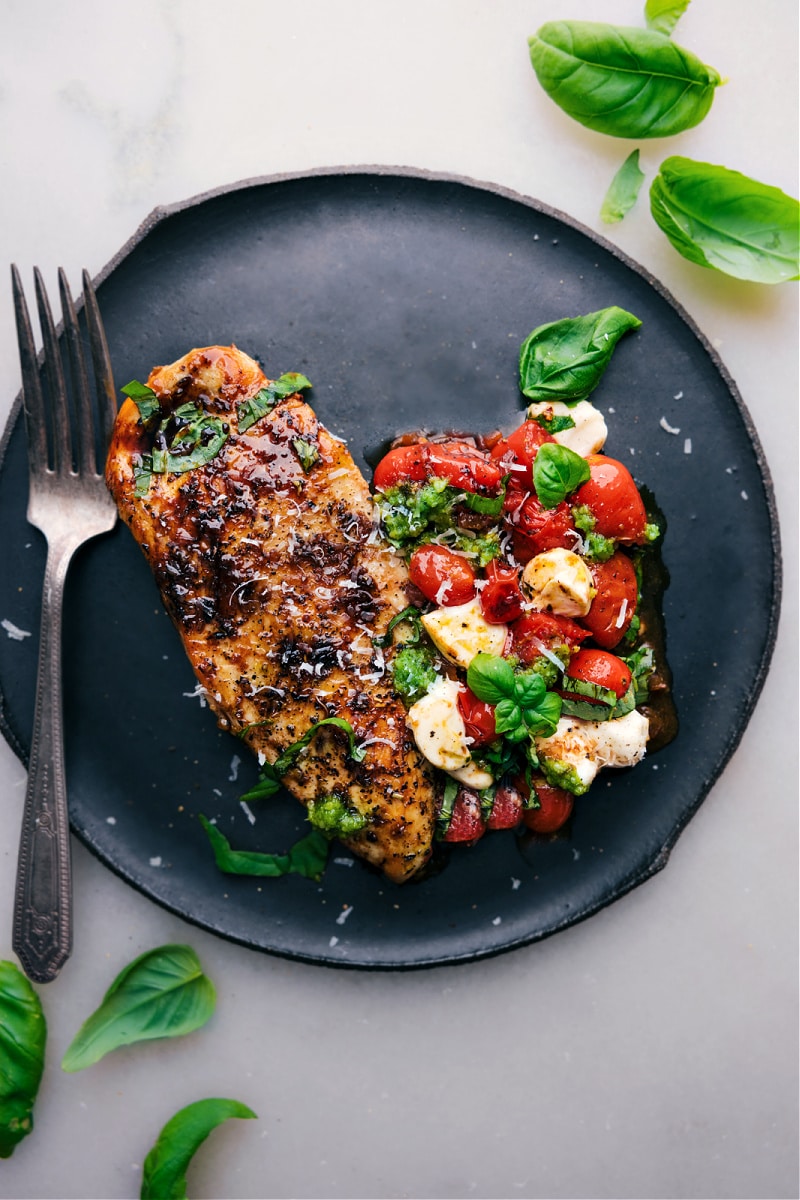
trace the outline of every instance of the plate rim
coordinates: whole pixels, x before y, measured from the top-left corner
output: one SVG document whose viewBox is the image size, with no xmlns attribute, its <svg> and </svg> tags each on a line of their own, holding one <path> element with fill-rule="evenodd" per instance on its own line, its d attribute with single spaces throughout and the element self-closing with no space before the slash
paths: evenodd
<svg viewBox="0 0 800 1200">
<path fill-rule="evenodd" d="M 679 838 L 723 772 L 745 734 L 765 684 L 777 640 L 783 589 L 783 565 L 779 518 L 773 479 L 755 423 L 736 383 L 720 355 L 686 309 L 657 277 L 606 237 L 561 210 L 504 185 L 454 173 L 418 167 L 375 164 L 354 164 L 329 167 L 323 166 L 238 179 L 151 210 L 128 239 L 91 280 L 97 290 L 154 229 L 168 219 L 212 201 L 252 189 L 305 180 L 357 177 L 391 180 L 409 179 L 424 183 L 449 184 L 495 196 L 546 216 L 581 234 L 644 280 L 673 310 L 705 352 L 724 383 L 743 423 L 763 486 L 770 532 L 771 594 L 764 645 L 749 695 L 736 727 L 729 734 L 706 775 L 690 809 L 686 810 L 652 861 L 621 878 L 607 894 L 544 931 L 538 931 L 503 944 L 441 957 L 393 961 L 367 962 L 258 945 L 216 925 L 213 920 L 196 918 L 158 894 L 142 879 L 107 858 L 71 821 L 72 834 L 108 869 L 147 898 L 188 923 L 251 950 L 310 965 L 349 970 L 390 971 L 424 969 L 437 966 L 460 965 L 497 956 L 546 939 L 585 920 L 621 898 L 664 869 Z M 7 721 L 4 692 L 0 686 L 0 732 L 18 759 L 27 767 L 28 756 Z M 12 404 L 0 441 L 0 471 L 4 464 L 10 440 L 22 412 L 21 388 Z M 83 306 L 83 294 L 75 301 L 78 312 Z M 55 331 L 60 335 L 63 323 Z"/>
</svg>

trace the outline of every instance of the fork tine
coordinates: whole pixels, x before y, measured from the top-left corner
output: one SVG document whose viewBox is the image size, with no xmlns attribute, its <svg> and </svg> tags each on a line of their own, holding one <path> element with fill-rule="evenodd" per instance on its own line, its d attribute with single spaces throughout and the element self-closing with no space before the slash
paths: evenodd
<svg viewBox="0 0 800 1200">
<path fill-rule="evenodd" d="M 98 396 L 98 406 L 100 414 L 101 436 L 100 454 L 104 456 L 108 448 L 117 411 L 117 400 L 108 345 L 93 285 L 88 271 L 83 269 L 83 286 L 84 304 Z M 102 472 L 104 464 L 101 458 L 97 464 L 98 473 Z"/>
<path fill-rule="evenodd" d="M 76 312 L 68 282 L 63 268 L 59 268 L 58 276 L 65 335 L 70 365 L 74 399 L 77 410 L 77 463 L 79 472 L 96 471 L 96 463 L 93 432 L 94 421 L 91 396 Z"/>
<path fill-rule="evenodd" d="M 22 377 L 23 408 L 26 428 L 29 468 L 30 475 L 35 475 L 47 465 L 47 434 L 43 395 L 39 375 L 34 339 L 27 305 L 18 268 L 14 263 L 11 269 L 15 315 Z"/>
<path fill-rule="evenodd" d="M 72 466 L 72 441 L 65 380 L 47 292 L 39 269 L 34 267 L 34 276 L 38 309 L 43 338 L 46 372 L 50 397 L 53 434 L 53 467 L 56 472 L 70 471 Z"/>
</svg>

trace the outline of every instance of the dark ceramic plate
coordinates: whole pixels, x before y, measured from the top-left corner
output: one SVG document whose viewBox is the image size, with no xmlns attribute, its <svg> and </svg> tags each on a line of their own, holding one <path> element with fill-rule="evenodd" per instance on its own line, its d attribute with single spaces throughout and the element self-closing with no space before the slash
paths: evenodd
<svg viewBox="0 0 800 1200">
<path fill-rule="evenodd" d="M 523 410 L 515 373 L 519 343 L 537 324 L 617 304 L 641 317 L 642 329 L 622 340 L 594 399 L 609 416 L 608 452 L 623 459 L 656 496 L 669 521 L 664 553 L 672 581 L 663 602 L 681 731 L 673 744 L 632 771 L 606 772 L 577 806 L 568 837 L 528 844 L 511 833 L 488 834 L 474 849 L 454 852 L 440 874 L 398 889 L 343 852 L 335 854 L 320 886 L 297 877 L 257 881 L 219 875 L 196 814 L 216 816 L 236 847 L 283 851 L 302 831 L 302 810 L 287 795 L 259 808 L 252 826 L 237 797 L 256 777 L 256 767 L 192 695 L 196 685 L 140 552 L 124 527 L 84 548 L 74 563 L 65 612 L 66 743 L 73 830 L 104 862 L 146 895 L 198 925 L 252 947 L 314 963 L 375 968 L 405 968 L 475 959 L 540 939 L 597 911 L 663 867 L 674 842 L 722 770 L 742 735 L 763 682 L 774 639 L 779 591 L 777 528 L 768 472 L 750 419 L 729 376 L 701 334 L 662 288 L 616 250 L 559 213 L 497 188 L 407 171 L 360 170 L 255 181 L 155 212 L 99 279 L 98 293 L 119 386 L 199 345 L 233 342 L 260 359 L 269 375 L 299 369 L 313 380 L 312 404 L 331 431 L 345 437 L 361 466 L 390 434 L 414 428 L 483 430 L 517 423 Z M 27 523 L 24 434 L 18 406 L 8 426 L 0 475 L 0 616 L 34 636 L 0 639 L 3 731 L 20 757 L 26 758 L 32 714 L 44 541 Z"/>
</svg>

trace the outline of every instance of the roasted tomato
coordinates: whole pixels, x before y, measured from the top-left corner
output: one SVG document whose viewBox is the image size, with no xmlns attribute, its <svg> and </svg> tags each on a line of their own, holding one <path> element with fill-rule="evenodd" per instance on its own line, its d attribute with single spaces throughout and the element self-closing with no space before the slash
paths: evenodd
<svg viewBox="0 0 800 1200">
<path fill-rule="evenodd" d="M 563 826 L 572 814 L 574 803 L 574 796 L 567 791 L 549 784 L 543 776 L 535 775 L 532 782 L 540 807 L 525 809 L 522 814 L 522 821 L 528 829 L 540 834 L 547 834 L 555 832 Z"/>
<path fill-rule="evenodd" d="M 482 817 L 480 800 L 477 793 L 466 787 L 461 787 L 456 795 L 451 820 L 447 830 L 443 837 L 443 841 L 452 843 L 474 842 L 482 836 L 486 828 Z"/>
<path fill-rule="evenodd" d="M 564 500 L 551 510 L 544 508 L 535 493 L 522 489 L 510 480 L 504 507 L 506 525 L 512 535 L 515 559 L 525 564 L 537 554 L 558 547 L 573 549 L 576 543 L 576 535 L 570 506 Z"/>
<path fill-rule="evenodd" d="M 624 637 L 636 612 L 638 597 L 638 585 L 634 565 L 624 552 L 617 551 L 604 563 L 593 564 L 591 568 L 596 593 L 588 613 L 582 620 L 600 647 L 612 650 Z"/>
<path fill-rule="evenodd" d="M 443 546 L 435 544 L 427 544 L 420 547 L 413 553 L 409 565 L 409 576 L 412 583 L 416 585 L 428 600 L 442 606 L 453 606 L 466 603 L 475 597 L 475 574 L 471 565 L 465 557 Z"/>
<path fill-rule="evenodd" d="M 468 741 L 471 746 L 481 746 L 488 745 L 497 738 L 494 707 L 478 699 L 468 687 L 462 686 L 459 692 L 457 704 L 464 723 Z"/>
<path fill-rule="evenodd" d="M 480 604 L 484 617 L 488 622 L 498 624 L 510 623 L 522 615 L 524 604 L 524 597 L 520 587 L 518 568 L 501 565 L 497 560 L 493 560 L 486 566 L 485 583 L 480 592 Z"/>
<path fill-rule="evenodd" d="M 586 456 L 592 477 L 577 489 L 571 502 L 576 506 L 586 506 L 596 520 L 595 532 L 621 542 L 644 543 L 647 518 L 643 502 L 631 474 L 623 464 L 614 459 L 597 454 Z"/>
<path fill-rule="evenodd" d="M 564 679 L 564 694 L 569 695 L 569 682 L 570 678 L 593 684 L 614 692 L 618 699 L 622 698 L 629 688 L 632 677 L 631 669 L 618 657 L 604 650 L 599 650 L 582 648 L 572 657 Z"/>
<path fill-rule="evenodd" d="M 589 631 L 567 617 L 537 612 L 531 612 L 521 617 L 510 626 L 510 647 L 506 652 L 517 656 L 526 666 L 542 655 L 542 647 L 552 651 L 554 646 L 567 645 L 571 648 L 578 645 L 590 636 Z"/>
<path fill-rule="evenodd" d="M 525 421 L 520 427 L 507 437 L 496 443 L 491 452 L 491 457 L 504 468 L 503 474 L 509 473 L 517 485 L 526 490 L 533 489 L 532 469 L 537 452 L 541 445 L 555 440 L 535 421 Z"/>
<path fill-rule="evenodd" d="M 504 781 L 497 789 L 490 815 L 487 821 L 487 828 L 491 830 L 511 829 L 516 827 L 522 818 L 524 799 L 522 794 L 516 786 L 508 781 Z"/>
<path fill-rule="evenodd" d="M 444 478 L 453 486 L 465 491 L 487 495 L 496 494 L 501 482 L 503 473 L 500 467 L 481 451 L 467 442 L 449 441 L 440 443 L 424 442 L 394 448 L 383 457 L 375 469 L 373 480 L 375 488 L 380 491 L 407 482 L 422 482 L 433 476 Z"/>
</svg>

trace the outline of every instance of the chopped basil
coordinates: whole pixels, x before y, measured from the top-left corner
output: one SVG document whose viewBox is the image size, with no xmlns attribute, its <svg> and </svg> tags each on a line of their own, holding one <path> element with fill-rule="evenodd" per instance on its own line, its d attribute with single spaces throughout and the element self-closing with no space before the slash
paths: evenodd
<svg viewBox="0 0 800 1200">
<path fill-rule="evenodd" d="M 238 851 L 233 849 L 224 834 L 203 815 L 199 813 L 199 819 L 210 840 L 218 869 L 227 874 L 274 878 L 289 874 L 297 874 L 310 879 L 318 880 L 324 872 L 329 852 L 329 844 L 323 833 L 316 829 L 295 843 L 286 854 L 274 854 L 251 851 Z"/>
<path fill-rule="evenodd" d="M 583 483 L 590 479 L 590 466 L 583 457 L 570 449 L 557 443 L 545 443 L 539 449 L 534 461 L 533 482 L 538 499 L 545 508 L 554 508 Z"/>
<path fill-rule="evenodd" d="M 528 418 L 533 420 L 552 436 L 558 433 L 575 427 L 575 421 L 571 416 L 564 414 L 554 414 L 550 417 L 547 417 L 545 412 L 533 415 L 529 410 Z"/>
<path fill-rule="evenodd" d="M 147 426 L 153 422 L 155 417 L 161 413 L 160 401 L 152 389 L 136 380 L 133 380 L 121 388 L 122 393 L 134 401 L 139 412 L 139 419 L 142 425 Z"/>
<path fill-rule="evenodd" d="M 134 457 L 133 464 L 134 488 L 134 494 L 137 498 L 141 498 L 147 494 L 150 486 L 153 470 L 151 453 Z"/>
<path fill-rule="evenodd" d="M 394 616 L 388 624 L 386 634 L 372 639 L 374 645 L 381 648 L 391 645 L 393 641 L 392 634 L 395 628 L 400 624 L 408 624 L 411 631 L 404 640 L 403 645 L 413 645 L 418 643 L 421 637 L 420 610 L 414 606 L 408 606 L 403 610 Z"/>
<path fill-rule="evenodd" d="M 311 468 L 320 458 L 320 453 L 317 445 L 301 438 L 293 439 L 293 446 L 297 454 L 305 473 L 308 473 Z"/>
<path fill-rule="evenodd" d="M 454 805 L 459 788 L 457 781 L 449 775 L 445 781 L 441 805 L 436 820 L 436 835 L 440 840 L 446 834 L 452 820 Z"/>
<path fill-rule="evenodd" d="M 614 176 L 604 198 L 600 212 L 601 220 L 608 225 L 619 222 L 635 204 L 645 177 L 639 166 L 639 151 L 637 147 L 625 160 Z"/>
<path fill-rule="evenodd" d="M 519 358 L 520 389 L 527 398 L 534 401 L 562 400 L 568 403 L 586 399 L 598 385 L 610 361 L 617 343 L 626 332 L 640 327 L 641 320 L 615 305 L 583 316 L 563 319 L 537 327 L 522 343 Z"/>
<path fill-rule="evenodd" d="M 645 643 L 628 656 L 624 656 L 623 660 L 632 672 L 632 684 L 635 694 L 635 703 L 638 705 L 646 702 L 649 696 L 649 681 L 655 667 L 653 649 Z"/>
<path fill-rule="evenodd" d="M 257 392 L 255 396 L 248 398 L 237 406 L 238 428 L 239 433 L 243 433 L 259 420 L 270 412 L 280 399 L 314 386 L 302 373 L 290 372 L 282 375 L 278 380 L 268 384 Z"/>
</svg>

